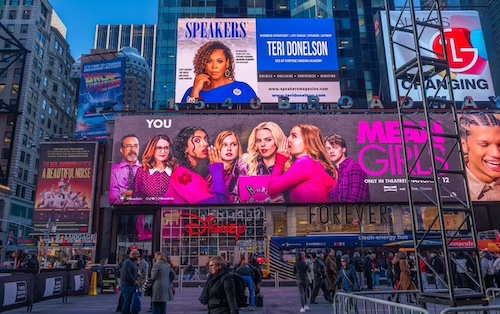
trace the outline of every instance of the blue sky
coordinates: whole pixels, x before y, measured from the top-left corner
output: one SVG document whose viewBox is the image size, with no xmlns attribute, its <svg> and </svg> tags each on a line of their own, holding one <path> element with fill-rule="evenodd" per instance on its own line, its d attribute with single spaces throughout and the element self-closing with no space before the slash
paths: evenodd
<svg viewBox="0 0 500 314">
<path fill-rule="evenodd" d="M 67 39 L 70 45 L 72 56 L 76 59 L 82 54 L 88 54 L 93 47 L 95 34 L 95 28 L 97 24 L 154 24 L 157 22 L 158 0 L 87 0 L 83 1 L 79 0 L 49 0 L 55 10 L 67 28 Z"/>
</svg>

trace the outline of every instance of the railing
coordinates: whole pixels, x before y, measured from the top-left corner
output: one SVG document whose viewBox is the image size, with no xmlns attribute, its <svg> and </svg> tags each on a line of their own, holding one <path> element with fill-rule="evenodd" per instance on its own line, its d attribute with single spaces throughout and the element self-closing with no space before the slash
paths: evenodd
<svg viewBox="0 0 500 314">
<path fill-rule="evenodd" d="M 445 309 L 440 313 L 443 314 L 449 314 L 453 313 L 462 314 L 472 314 L 479 313 L 481 314 L 500 313 L 500 306 L 496 305 L 492 306 L 474 306 L 454 307 Z"/>
<path fill-rule="evenodd" d="M 488 288 L 486 291 L 486 297 L 488 300 L 489 301 L 489 305 L 500 305 L 500 288 Z"/>
<path fill-rule="evenodd" d="M 334 297 L 333 304 L 334 314 L 356 314 L 360 313 L 367 314 L 371 313 L 404 314 L 430 314 L 427 310 L 416 306 L 392 302 L 380 299 L 372 298 L 356 294 L 352 294 L 341 292 L 337 292 Z"/>
</svg>

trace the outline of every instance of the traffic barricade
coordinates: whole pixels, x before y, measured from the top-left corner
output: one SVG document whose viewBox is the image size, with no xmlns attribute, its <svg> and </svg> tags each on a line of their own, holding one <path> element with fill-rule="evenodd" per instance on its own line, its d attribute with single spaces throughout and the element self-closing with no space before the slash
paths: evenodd
<svg viewBox="0 0 500 314">
<path fill-rule="evenodd" d="M 0 298 L 3 302 L 0 307 L 0 313 L 9 310 L 26 306 L 29 308 L 33 303 L 33 293 L 35 282 L 33 274 L 20 274 L 15 274 L 0 276 Z"/>
</svg>

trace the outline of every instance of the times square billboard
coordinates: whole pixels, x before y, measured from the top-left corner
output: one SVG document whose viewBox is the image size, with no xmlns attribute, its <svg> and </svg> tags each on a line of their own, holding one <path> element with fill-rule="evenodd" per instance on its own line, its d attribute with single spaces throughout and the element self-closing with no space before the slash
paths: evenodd
<svg viewBox="0 0 500 314">
<path fill-rule="evenodd" d="M 345 115 L 204 115 L 158 117 L 146 116 L 119 116 L 115 120 L 110 192 L 110 204 L 149 204 L 172 205 L 199 204 L 283 204 L 408 203 L 408 195 L 405 174 L 405 162 L 398 118 L 397 114 Z M 497 154 L 484 152 L 486 146 L 494 148 L 500 145 L 500 123 L 498 116 L 475 114 L 462 117 L 464 135 L 462 139 L 466 158 L 472 201 L 500 201 L 499 185 L 495 183 L 500 176 L 500 158 Z M 447 170 L 460 169 L 462 156 L 454 145 L 455 141 L 438 135 L 446 132 L 444 126 L 453 124 L 452 116 L 442 115 L 432 126 L 437 167 Z M 412 175 L 427 178 L 433 176 L 425 129 L 406 129 L 406 145 L 408 161 L 415 164 Z M 332 174 L 324 158 L 336 159 L 327 149 L 328 143 L 320 141 L 336 133 L 345 140 L 344 151 L 354 172 L 340 168 L 339 172 Z M 442 200 L 450 202 L 465 198 L 465 189 L 461 174 L 440 175 Z M 426 202 L 435 191 L 433 180 L 412 181 L 413 198 L 418 202 Z M 338 197 L 341 189 L 352 191 L 365 189 L 367 193 L 361 198 Z M 414 115 L 420 127 L 425 127 L 424 116 Z M 302 140 L 303 154 L 298 151 L 297 137 Z M 288 138 L 287 145 L 283 146 L 283 137 Z M 300 125 L 314 126 L 296 129 Z M 320 132 L 313 132 L 315 126 Z"/>
<path fill-rule="evenodd" d="M 280 97 L 288 97 L 291 102 L 306 102 L 309 97 L 317 97 L 324 102 L 336 102 L 341 96 L 340 92 L 339 71 L 334 19 L 295 19 L 291 20 L 271 19 L 216 18 L 212 19 L 178 19 L 176 88 L 175 103 L 196 102 L 200 100 L 206 103 L 239 103 L 244 104 L 260 102 L 267 103 L 276 103 Z"/>
<path fill-rule="evenodd" d="M 441 13 L 446 43 L 447 57 L 450 68 L 454 97 L 457 102 L 466 102 L 477 101 L 490 103 L 495 94 L 479 13 L 475 11 L 453 11 L 443 10 Z M 382 86 L 388 86 L 385 93 L 390 94 L 390 98 L 393 103 L 399 98 L 396 94 L 395 81 L 393 77 L 390 42 L 386 11 L 380 11 L 375 20 L 375 31 L 379 53 L 382 56 L 380 66 L 382 82 L 388 82 Z M 432 27 L 419 28 L 420 35 L 419 40 L 422 56 L 444 60 L 444 53 L 439 29 Z M 415 48 L 413 32 L 394 31 L 393 36 L 396 69 L 415 59 L 415 52 L 407 47 Z M 441 75 L 435 75 L 425 82 L 427 95 L 441 97 L 449 98 L 449 92 Z M 407 80 L 397 80 L 400 94 L 409 96 L 414 102 L 422 102 L 421 88 Z M 410 11 L 390 11 L 391 26 L 409 29 L 412 25 Z M 431 20 L 430 23 L 437 23 L 436 13 L 428 11 L 415 11 L 416 18 L 421 21 Z"/>
</svg>

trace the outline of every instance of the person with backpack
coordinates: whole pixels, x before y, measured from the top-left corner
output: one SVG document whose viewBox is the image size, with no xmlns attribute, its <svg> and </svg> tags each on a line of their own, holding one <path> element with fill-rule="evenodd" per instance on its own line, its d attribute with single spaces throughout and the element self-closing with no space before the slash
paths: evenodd
<svg viewBox="0 0 500 314">
<path fill-rule="evenodd" d="M 311 297 L 310 304 L 318 304 L 315 300 L 317 296 L 320 289 L 323 291 L 323 295 L 325 299 L 328 303 L 331 303 L 330 295 L 330 291 L 328 289 L 326 279 L 326 267 L 322 257 L 324 257 L 324 253 L 319 253 L 318 256 L 313 252 L 314 268 L 314 288 Z"/>
<path fill-rule="evenodd" d="M 255 279 L 253 267 L 244 260 L 242 260 L 239 267 L 237 268 L 236 273 L 242 276 L 246 283 L 246 286 L 248 286 L 249 292 L 250 306 L 249 311 L 253 311 L 255 307 Z"/>
<path fill-rule="evenodd" d="M 210 257 L 209 264 L 208 263 L 210 276 L 207 281 L 206 286 L 200 299 L 202 303 L 207 305 L 208 311 L 209 314 L 239 314 L 239 309 L 237 299 L 241 289 L 237 289 L 235 281 L 235 275 L 226 270 L 226 264 L 224 260 L 221 256 Z"/>
<path fill-rule="evenodd" d="M 364 270 L 364 263 L 362 258 L 359 252 L 354 252 L 353 256 L 350 262 L 351 265 L 354 266 L 356 273 L 361 289 L 365 289 L 364 279 L 363 281 L 364 275 L 363 276 Z"/>
</svg>

